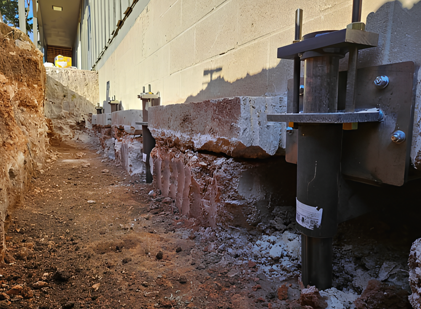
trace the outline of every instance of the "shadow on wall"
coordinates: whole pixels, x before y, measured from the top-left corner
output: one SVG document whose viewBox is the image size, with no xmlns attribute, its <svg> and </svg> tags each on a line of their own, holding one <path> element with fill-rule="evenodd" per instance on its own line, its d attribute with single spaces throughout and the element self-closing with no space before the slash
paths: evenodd
<svg viewBox="0 0 421 309">
<path fill-rule="evenodd" d="M 203 73 L 204 78 L 209 76 L 210 81 L 202 83 L 207 85 L 205 89 L 201 90 L 198 94 L 187 97 L 184 103 L 199 102 L 211 99 L 240 96 L 274 96 L 282 94 L 287 91 L 287 80 L 293 77 L 286 72 L 292 72 L 293 61 L 283 60 L 275 67 L 270 69 L 264 69 L 258 73 L 253 75 L 248 74 L 244 77 L 233 82 L 226 81 L 224 77 L 219 76 L 214 79 L 214 75 L 218 75 L 223 71 L 222 67 L 206 69 Z M 273 82 L 270 86 L 267 80 L 272 80 Z"/>
<path fill-rule="evenodd" d="M 415 3 L 411 9 L 404 8 L 399 0 L 384 3 L 376 12 L 369 13 L 366 20 L 366 30 L 372 32 L 379 33 L 379 42 L 378 47 L 360 51 L 359 68 L 409 61 L 413 61 L 416 67 L 415 74 L 421 65 L 421 29 L 420 25 L 421 15 L 421 2 Z M 287 80 L 292 78 L 292 61 L 281 60 L 275 68 L 265 69 L 254 75 L 248 75 L 231 83 L 220 76 L 223 71 L 222 67 L 208 69 L 203 72 L 203 76 L 210 79 L 205 88 L 197 94 L 188 97 L 185 102 L 199 102 L 211 99 L 238 96 L 264 96 L 284 94 L 287 90 Z M 413 180 L 402 187 L 384 186 L 379 188 L 355 182 L 353 186 L 365 204 L 370 206 L 373 210 L 377 210 L 376 218 L 400 226 L 405 225 L 414 230 L 419 238 L 419 218 L 421 214 L 419 188 L 421 184 L 421 180 Z M 415 121 L 416 127 L 420 126 L 420 120 L 418 115 L 420 108 L 421 96 L 415 97 L 416 103 Z M 342 71 L 347 69 L 347 57 L 341 61 Z M 420 134 L 417 127 L 413 134 Z M 416 87 L 421 87 L 418 79 Z M 395 211 L 397 205 L 400 211 Z M 416 73 L 415 78 L 420 78 Z"/>
<path fill-rule="evenodd" d="M 411 9 L 405 9 L 400 1 L 396 0 L 384 4 L 375 12 L 370 13 L 367 17 L 366 26 L 367 31 L 379 33 L 379 43 L 378 47 L 360 51 L 359 63 L 359 67 L 365 67 L 407 61 L 414 61 L 417 68 L 421 63 L 421 27 L 418 26 L 421 19 L 421 2 L 415 3 Z M 265 69 L 256 74 L 252 75 L 247 74 L 245 77 L 231 82 L 220 76 L 223 71 L 223 67 L 205 69 L 202 76 L 209 77 L 206 88 L 195 95 L 191 95 L 186 99 L 184 103 L 195 102 L 199 102 L 211 99 L 239 96 L 264 96 L 283 95 L 287 90 L 287 80 L 293 78 L 293 62 L 289 60 L 281 60 L 276 67 Z M 347 66 L 347 57 L 341 61 L 341 66 L 342 70 L 346 70 Z M 219 75 L 216 79 L 213 75 Z"/>
</svg>

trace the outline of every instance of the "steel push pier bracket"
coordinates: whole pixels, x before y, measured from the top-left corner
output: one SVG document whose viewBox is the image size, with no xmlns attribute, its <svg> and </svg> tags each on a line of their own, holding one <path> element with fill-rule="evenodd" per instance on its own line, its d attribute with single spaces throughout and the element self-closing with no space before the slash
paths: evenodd
<svg viewBox="0 0 421 309">
<path fill-rule="evenodd" d="M 297 202 L 296 219 L 302 234 L 302 278 L 304 285 L 314 285 L 321 289 L 331 288 L 332 284 L 332 239 L 336 233 L 338 223 L 346 216 L 341 213 L 344 196 L 352 190 L 347 184 L 348 180 L 377 185 L 386 184 L 402 186 L 408 178 L 409 158 L 414 109 L 413 86 L 414 64 L 409 62 L 360 69 L 356 67 L 358 60 L 358 50 L 377 46 L 378 34 L 365 31 L 365 26 L 361 21 L 361 0 L 354 0 L 352 23 L 345 29 L 337 31 L 323 31 L 309 34 L 301 38 L 302 10 L 296 10 L 296 30 L 294 43 L 278 49 L 278 58 L 294 60 L 294 78 L 288 82 L 288 100 L 287 113 L 267 116 L 268 121 L 287 122 L 286 161 L 297 164 Z M 348 72 L 339 72 L 339 60 L 349 53 Z M 300 78 L 301 61 L 304 61 L 304 79 Z M 350 212 L 346 215 L 348 219 L 359 214 Z"/>
<path fill-rule="evenodd" d="M 142 102 L 143 117 L 142 122 L 137 122 L 136 124 L 142 125 L 143 149 L 142 156 L 146 166 L 146 183 L 152 183 L 153 177 L 151 170 L 150 161 L 150 154 L 152 150 L 155 146 L 155 140 L 152 135 L 148 127 L 148 111 L 149 107 L 156 106 L 160 105 L 160 99 L 159 92 L 155 94 L 151 92 L 151 85 L 149 85 L 148 92 L 145 92 L 145 87 L 143 87 L 143 93 L 137 96 Z"/>
</svg>

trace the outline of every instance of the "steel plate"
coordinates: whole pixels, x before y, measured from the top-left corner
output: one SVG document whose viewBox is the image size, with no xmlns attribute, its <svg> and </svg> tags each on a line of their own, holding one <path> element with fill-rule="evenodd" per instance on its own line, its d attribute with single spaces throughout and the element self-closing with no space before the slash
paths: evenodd
<svg viewBox="0 0 421 309">
<path fill-rule="evenodd" d="M 377 110 L 365 110 L 357 112 L 349 113 L 340 112 L 336 113 L 294 113 L 272 114 L 267 115 L 267 120 L 273 122 L 288 122 L 301 123 L 336 124 L 349 123 L 360 122 L 358 123 L 367 122 L 378 122 L 382 120 L 382 115 L 381 111 Z"/>
<path fill-rule="evenodd" d="M 374 67 L 362 68 L 357 71 L 356 92 L 356 109 L 363 109 L 380 108 L 383 113 L 383 121 L 379 123 L 359 123 L 357 130 L 343 132 L 342 165 L 342 172 L 345 177 L 360 182 L 378 185 L 386 184 L 401 186 L 407 181 L 410 162 L 410 153 L 413 125 L 414 99 L 413 81 L 415 68 L 413 62 L 404 62 Z M 299 130 L 293 130 L 293 133 L 286 136 L 286 162 L 296 163 L 296 151 L 297 147 L 296 136 Z M 339 82 L 339 108 L 345 108 L 346 72 L 341 72 Z M 389 76 L 390 84 L 384 89 L 377 89 L 373 83 L 376 77 L 384 75 Z M 396 129 L 405 132 L 406 140 L 400 144 L 396 144 L 391 141 L 391 135 Z M 288 83 L 288 103 L 292 102 L 292 79 Z"/>
<path fill-rule="evenodd" d="M 302 53 L 323 48 L 339 48 L 346 49 L 352 46 L 358 47 L 359 49 L 363 49 L 377 46 L 379 35 L 376 33 L 352 29 L 343 29 L 308 39 L 306 39 L 296 43 L 278 48 L 277 53 L 277 57 L 283 59 L 293 59 Z"/>
</svg>

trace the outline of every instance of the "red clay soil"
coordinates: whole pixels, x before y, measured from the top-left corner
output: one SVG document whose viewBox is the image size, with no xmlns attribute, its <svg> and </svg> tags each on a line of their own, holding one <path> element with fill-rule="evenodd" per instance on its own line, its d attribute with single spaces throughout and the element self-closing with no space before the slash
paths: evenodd
<svg viewBox="0 0 421 309">
<path fill-rule="evenodd" d="M 8 230 L 6 263 L 0 271 L 0 308 L 236 308 L 287 308 L 286 303 L 278 300 L 276 292 L 281 283 L 276 286 L 257 275 L 245 278 L 241 277 L 242 268 L 249 269 L 247 262 L 235 272 L 217 265 L 221 258 L 217 253 L 205 252 L 202 248 L 207 245 L 199 242 L 196 221 L 179 216 L 172 200 L 148 197 L 153 186 L 138 182 L 138 177 L 130 177 L 112 162 L 104 161 L 94 150 L 69 144 L 54 148 L 58 156 L 43 173 L 33 178 L 23 206 L 17 209 L 12 215 Z"/>
</svg>

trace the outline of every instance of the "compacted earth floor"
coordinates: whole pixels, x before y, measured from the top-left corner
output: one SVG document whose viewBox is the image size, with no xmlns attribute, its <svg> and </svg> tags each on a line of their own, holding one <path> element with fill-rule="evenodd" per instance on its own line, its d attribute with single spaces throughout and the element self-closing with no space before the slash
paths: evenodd
<svg viewBox="0 0 421 309">
<path fill-rule="evenodd" d="M 150 193 L 153 185 L 141 183 L 138 176 L 130 176 L 112 161 L 105 160 L 92 148 L 71 142 L 52 148 L 53 154 L 45 169 L 31 179 L 27 194 L 19 207 L 11 211 L 11 215 L 8 219 L 6 264 L 0 268 L 0 308 L 258 308 L 286 308 L 276 293 L 279 286 L 261 276 L 252 276 L 257 266 L 250 262 L 242 266 L 251 276 L 240 276 L 244 271 L 221 268 L 198 240 L 196 236 L 198 227 L 193 220 L 178 215 L 170 198 L 165 199 Z M 299 297 L 293 293 L 299 290 L 296 278 L 288 282 L 290 300 Z"/>
</svg>

